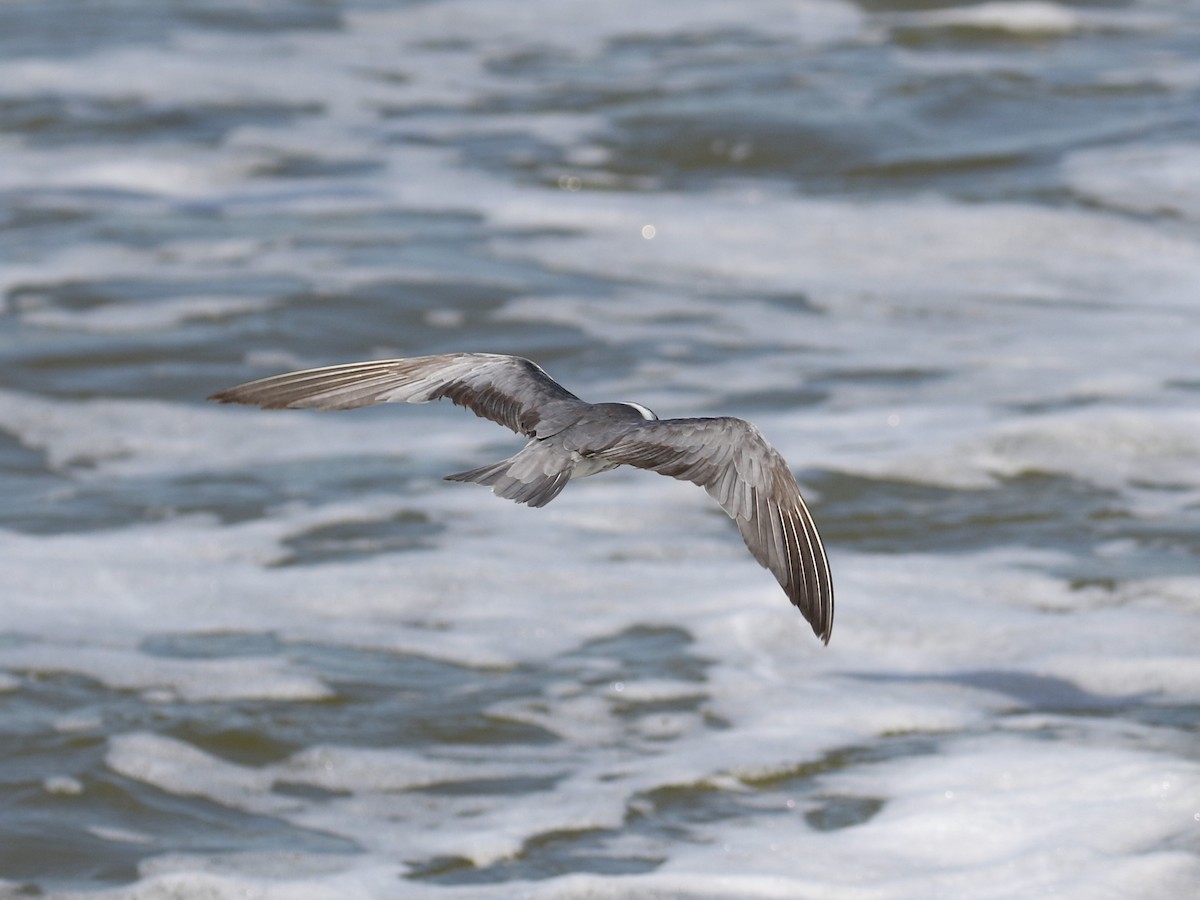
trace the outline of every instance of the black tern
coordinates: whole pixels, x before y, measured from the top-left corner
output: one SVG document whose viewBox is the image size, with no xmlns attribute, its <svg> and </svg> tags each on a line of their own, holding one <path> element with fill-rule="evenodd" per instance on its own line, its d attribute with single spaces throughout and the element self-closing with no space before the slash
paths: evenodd
<svg viewBox="0 0 1200 900">
<path fill-rule="evenodd" d="M 531 440 L 512 458 L 444 477 L 448 480 L 488 485 L 496 495 L 535 507 L 547 505 L 573 479 L 628 465 L 702 485 L 735 522 L 753 558 L 770 571 L 822 641 L 828 644 L 835 612 L 832 580 L 824 547 L 789 466 L 752 423 L 733 417 L 659 419 L 650 409 L 633 402 L 587 403 L 561 386 L 535 363 L 522 357 L 484 353 L 451 353 L 433 356 L 348 363 L 261 378 L 211 395 L 210 400 L 259 406 L 265 409 L 300 408 L 343 410 L 390 402 L 423 403 L 446 398 Z"/>
</svg>

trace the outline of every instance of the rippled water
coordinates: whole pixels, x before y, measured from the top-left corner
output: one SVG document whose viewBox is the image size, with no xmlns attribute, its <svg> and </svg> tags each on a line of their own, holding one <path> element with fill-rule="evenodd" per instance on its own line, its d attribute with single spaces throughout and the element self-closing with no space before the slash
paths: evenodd
<svg viewBox="0 0 1200 900">
<path fill-rule="evenodd" d="M 320 2 L 82 4 L 18 0 L 0 5 L 0 783 L 0 894 L 119 897 L 700 897 L 927 898 L 1187 896 L 1200 877 L 1200 11 L 1184 0 L 944 3 L 927 0 L 650 3 Z M 839 604 L 832 642 L 823 648 L 702 490 L 625 469 L 574 484 L 545 510 L 528 510 L 439 477 L 513 453 L 521 440 L 451 407 L 391 407 L 327 416 L 214 407 L 202 398 L 244 379 L 308 365 L 455 350 L 522 353 L 586 399 L 637 399 L 664 416 L 730 414 L 753 419 L 792 463 L 829 546 Z"/>
</svg>

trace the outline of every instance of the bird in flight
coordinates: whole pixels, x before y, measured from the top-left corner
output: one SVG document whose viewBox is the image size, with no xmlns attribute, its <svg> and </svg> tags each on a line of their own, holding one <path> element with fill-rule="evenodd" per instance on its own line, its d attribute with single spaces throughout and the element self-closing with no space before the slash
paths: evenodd
<svg viewBox="0 0 1200 900">
<path fill-rule="evenodd" d="M 356 362 L 277 375 L 242 384 L 211 395 L 210 400 L 276 408 L 350 409 L 388 402 L 423 403 L 445 398 L 530 439 L 517 454 L 495 463 L 446 476 L 446 480 L 484 484 L 499 496 L 535 507 L 547 505 L 571 481 L 627 464 L 701 485 L 736 523 L 750 553 L 774 577 L 823 642 L 829 642 L 834 614 L 832 579 L 824 547 L 789 466 L 752 423 L 733 417 L 659 419 L 650 409 L 633 402 L 586 403 L 561 386 L 533 361 L 516 356 L 464 352 L 412 358 Z"/>
</svg>

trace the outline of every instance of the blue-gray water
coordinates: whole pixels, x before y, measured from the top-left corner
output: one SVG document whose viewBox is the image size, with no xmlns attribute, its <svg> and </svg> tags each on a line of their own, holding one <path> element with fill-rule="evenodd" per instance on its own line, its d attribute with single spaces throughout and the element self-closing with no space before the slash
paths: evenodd
<svg viewBox="0 0 1200 900">
<path fill-rule="evenodd" d="M 649 3 L 454 2 L 81 3 L 17 0 L 0 6 L 0 896 L 949 898 L 1186 896 L 1200 876 L 1200 10 L 1185 0 L 941 3 L 929 0 Z M 247 378 L 323 363 L 466 349 L 529 355 L 585 399 L 636 399 L 664 416 L 730 414 L 753 419 L 792 463 L 828 544 L 839 601 L 832 642 L 824 649 L 707 496 L 692 486 L 625 469 L 576 483 L 545 510 L 527 510 L 439 476 L 511 454 L 521 440 L 452 407 L 391 407 L 329 416 L 217 408 L 203 397 Z"/>
</svg>

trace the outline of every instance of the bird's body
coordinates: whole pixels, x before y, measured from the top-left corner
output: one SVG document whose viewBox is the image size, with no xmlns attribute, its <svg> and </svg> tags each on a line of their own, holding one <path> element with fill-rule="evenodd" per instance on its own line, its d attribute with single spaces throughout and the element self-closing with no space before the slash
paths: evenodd
<svg viewBox="0 0 1200 900">
<path fill-rule="evenodd" d="M 546 506 L 573 479 L 585 477 L 615 468 L 620 464 L 604 457 L 603 445 L 615 435 L 625 433 L 632 424 L 650 421 L 635 405 L 626 403 L 587 404 L 577 409 L 577 417 L 561 430 L 542 437 L 535 437 L 515 456 L 487 466 L 446 476 L 447 480 L 479 483 L 491 486 L 497 495 L 536 507 Z"/>
<path fill-rule="evenodd" d="M 446 398 L 531 439 L 523 449 L 508 459 L 445 477 L 449 480 L 488 484 L 498 496 L 540 508 L 555 498 L 570 480 L 603 472 L 623 464 L 654 471 L 703 486 L 733 518 L 755 560 L 770 570 L 822 640 L 828 643 L 834 612 L 832 584 L 824 548 L 789 467 L 753 424 L 733 417 L 661 419 L 636 402 L 589 404 L 570 393 L 530 360 L 497 354 L 454 353 L 435 356 L 353 363 L 295 372 L 257 380 L 216 393 L 209 399 L 277 408 L 349 409 L 386 402 L 421 403 Z"/>
</svg>

